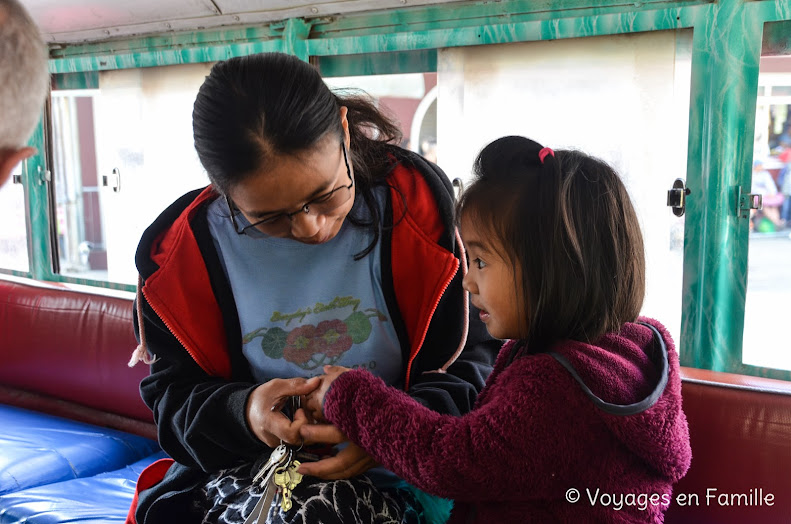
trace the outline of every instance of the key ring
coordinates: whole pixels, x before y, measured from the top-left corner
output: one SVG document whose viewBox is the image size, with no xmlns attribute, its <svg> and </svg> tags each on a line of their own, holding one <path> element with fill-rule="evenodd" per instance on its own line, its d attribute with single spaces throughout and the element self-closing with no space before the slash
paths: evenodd
<svg viewBox="0 0 791 524">
<path fill-rule="evenodd" d="M 301 408 L 301 396 L 290 396 L 288 400 L 284 400 L 282 396 L 278 401 L 278 402 L 271 406 L 270 411 L 274 412 L 278 410 L 282 411 L 286 404 L 290 402 L 291 415 L 292 419 L 294 414 L 297 410 Z"/>
</svg>

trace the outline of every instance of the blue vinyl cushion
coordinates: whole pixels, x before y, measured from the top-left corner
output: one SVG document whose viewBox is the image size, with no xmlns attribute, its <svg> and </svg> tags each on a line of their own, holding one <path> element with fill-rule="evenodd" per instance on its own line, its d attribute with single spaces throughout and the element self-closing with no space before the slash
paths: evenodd
<svg viewBox="0 0 791 524">
<path fill-rule="evenodd" d="M 24 523 L 31 524 L 84 523 L 86 524 L 124 523 L 133 498 L 137 479 L 143 469 L 153 462 L 166 456 L 164 452 L 159 452 L 124 468 L 90 477 L 70 480 L 28 489 L 0 496 L 0 524 Z"/>
<path fill-rule="evenodd" d="M 152 440 L 122 432 L 0 404 L 0 495 L 23 489 L 61 481 L 91 476 L 124 467 L 160 450 L 158 444 Z"/>
</svg>

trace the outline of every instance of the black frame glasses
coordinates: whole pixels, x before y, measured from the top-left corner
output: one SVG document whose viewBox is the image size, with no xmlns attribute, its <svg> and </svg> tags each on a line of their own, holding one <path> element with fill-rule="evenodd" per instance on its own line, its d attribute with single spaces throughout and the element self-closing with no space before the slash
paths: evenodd
<svg viewBox="0 0 791 524">
<path fill-rule="evenodd" d="M 341 147 L 350 184 L 338 187 L 305 203 L 301 208 L 293 212 L 279 213 L 250 224 L 240 229 L 235 218 L 236 214 L 241 213 L 233 204 L 228 195 L 224 195 L 230 212 L 230 217 L 233 227 L 237 234 L 242 235 L 248 230 L 263 225 L 273 224 L 287 217 L 290 226 L 294 216 L 300 213 L 311 214 L 311 207 L 318 208 L 317 215 L 330 212 L 339 207 L 348 201 L 348 197 L 341 202 L 336 203 L 330 208 L 321 209 L 322 205 L 331 200 L 333 195 L 342 190 L 350 190 L 354 185 L 354 179 L 352 176 L 347 154 L 345 143 L 341 140 Z M 348 195 L 351 196 L 351 190 Z"/>
</svg>

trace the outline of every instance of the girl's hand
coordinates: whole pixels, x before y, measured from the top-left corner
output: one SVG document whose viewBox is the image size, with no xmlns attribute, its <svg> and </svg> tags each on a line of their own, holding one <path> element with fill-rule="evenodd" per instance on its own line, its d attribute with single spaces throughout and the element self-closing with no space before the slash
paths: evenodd
<svg viewBox="0 0 791 524">
<path fill-rule="evenodd" d="M 322 383 L 320 377 L 314 377 L 307 380 L 303 378 L 281 379 L 273 379 L 257 387 L 248 398 L 246 408 L 246 418 L 248 425 L 257 438 L 270 447 L 276 447 L 281 441 L 294 445 L 300 445 L 302 438 L 300 434 L 300 428 L 307 422 L 307 418 L 303 416 L 295 417 L 293 422 L 280 411 L 288 398 L 292 396 L 303 396 L 311 394 Z"/>
<path fill-rule="evenodd" d="M 333 382 L 343 373 L 350 370 L 348 367 L 324 366 L 325 375 L 321 376 L 321 385 L 312 392 L 306 395 L 302 404 L 306 413 L 302 414 L 300 409 L 300 418 L 304 418 L 306 423 L 301 426 L 300 433 L 304 439 L 304 443 L 308 445 L 315 443 L 336 444 L 347 442 L 347 438 L 338 428 L 331 424 L 323 424 L 309 423 L 308 419 L 315 421 L 325 421 L 322 408 L 325 396 Z M 301 474 L 314 476 L 326 480 L 347 479 L 363 473 L 369 469 L 378 465 L 374 459 L 364 450 L 352 442 L 348 442 L 348 445 L 334 456 L 314 462 L 303 463 L 298 470 Z"/>
<path fill-rule="evenodd" d="M 302 404 L 309 417 L 317 421 L 326 421 L 323 412 L 323 406 L 325 395 L 334 381 L 343 373 L 351 369 L 339 366 L 324 365 L 324 370 L 325 374 L 319 377 L 322 380 L 320 386 L 305 396 Z"/>
</svg>

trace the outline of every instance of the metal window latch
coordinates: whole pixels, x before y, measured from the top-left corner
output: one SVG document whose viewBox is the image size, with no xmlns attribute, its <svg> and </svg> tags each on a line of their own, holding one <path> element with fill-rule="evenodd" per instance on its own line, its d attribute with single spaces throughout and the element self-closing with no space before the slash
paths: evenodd
<svg viewBox="0 0 791 524">
<path fill-rule="evenodd" d="M 102 175 L 102 186 L 107 187 L 112 187 L 113 191 L 117 193 L 120 192 L 121 186 L 121 181 L 120 170 L 117 168 L 113 168 L 111 178 L 112 176 L 112 180 L 106 175 Z"/>
<path fill-rule="evenodd" d="M 667 193 L 667 206 L 672 208 L 674 214 L 679 217 L 683 216 L 685 212 L 686 202 L 686 197 L 691 193 L 690 189 L 685 187 L 685 181 L 679 178 L 674 181 L 672 188 Z"/>
<path fill-rule="evenodd" d="M 737 185 L 737 207 L 736 212 L 737 218 L 750 218 L 750 210 L 762 210 L 762 194 L 742 193 L 742 187 Z"/>
<path fill-rule="evenodd" d="M 12 184 L 16 184 L 20 185 L 23 183 L 22 172 L 14 174 L 11 176 Z M 26 173 L 27 172 L 28 164 L 28 159 L 24 159 L 22 164 L 23 165 L 22 170 L 22 171 Z"/>
<path fill-rule="evenodd" d="M 44 185 L 52 181 L 51 171 L 44 169 L 40 166 L 38 166 L 39 181 L 38 179 L 39 185 Z"/>
</svg>

